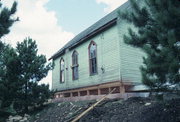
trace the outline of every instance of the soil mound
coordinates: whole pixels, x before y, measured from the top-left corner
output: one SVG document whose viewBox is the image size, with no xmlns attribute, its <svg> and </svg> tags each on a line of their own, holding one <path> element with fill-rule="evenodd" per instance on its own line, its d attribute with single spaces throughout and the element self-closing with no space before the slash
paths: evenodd
<svg viewBox="0 0 180 122">
<path fill-rule="evenodd" d="M 150 98 L 144 98 L 136 97 L 134 98 L 130 98 L 127 100 L 116 99 L 112 100 L 106 100 L 101 103 L 92 110 L 89 112 L 78 121 L 80 122 L 180 122 L 180 99 L 174 99 L 166 101 L 158 101 L 154 99 Z M 92 105 L 95 101 L 81 101 L 77 102 L 69 102 L 55 103 L 49 107 L 49 108 L 42 111 L 42 112 L 35 116 L 35 118 L 31 121 L 42 122 L 68 122 L 70 121 L 85 110 Z"/>
</svg>

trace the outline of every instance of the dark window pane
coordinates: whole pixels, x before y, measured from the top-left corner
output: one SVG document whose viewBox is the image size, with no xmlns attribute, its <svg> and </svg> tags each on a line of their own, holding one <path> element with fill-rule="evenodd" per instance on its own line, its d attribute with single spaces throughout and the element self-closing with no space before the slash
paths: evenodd
<svg viewBox="0 0 180 122">
<path fill-rule="evenodd" d="M 78 79 L 78 67 L 76 66 L 77 67 L 73 67 L 73 78 L 74 80 Z"/>
<path fill-rule="evenodd" d="M 75 67 L 75 79 L 78 79 L 78 67 Z"/>
<path fill-rule="evenodd" d="M 94 59 L 90 59 L 91 67 L 90 66 L 91 70 L 90 68 L 92 74 L 97 73 L 97 63 L 96 65 L 97 61 L 96 63 L 96 58 L 92 58 Z"/>
<path fill-rule="evenodd" d="M 78 56 L 77 52 L 74 52 L 72 56 L 72 65 L 77 65 L 78 63 Z"/>
<path fill-rule="evenodd" d="M 92 59 L 92 73 L 95 73 L 95 70 L 94 59 Z"/>
<path fill-rule="evenodd" d="M 91 58 L 90 63 L 90 70 L 92 74 L 93 72 L 93 60 Z"/>
<path fill-rule="evenodd" d="M 72 70 L 72 76 L 73 78 L 71 79 L 75 80 L 78 79 L 78 54 L 75 50 L 75 52 L 73 52 L 72 59 L 72 67 L 73 65 Z"/>
<path fill-rule="evenodd" d="M 95 57 L 94 62 L 95 72 L 93 73 L 97 73 L 97 64 L 96 59 Z"/>
</svg>

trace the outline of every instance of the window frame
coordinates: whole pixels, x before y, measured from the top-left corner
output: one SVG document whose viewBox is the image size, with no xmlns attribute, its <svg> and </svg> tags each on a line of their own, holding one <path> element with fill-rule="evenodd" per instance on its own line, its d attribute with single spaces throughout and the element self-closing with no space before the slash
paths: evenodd
<svg viewBox="0 0 180 122">
<path fill-rule="evenodd" d="M 60 83 L 64 83 L 65 81 L 65 62 L 63 58 L 61 58 L 60 61 Z M 63 60 L 64 66 L 62 70 L 62 63 L 61 63 Z M 62 78 L 64 75 L 64 81 Z"/>
<path fill-rule="evenodd" d="M 79 78 L 79 70 L 78 57 L 78 53 L 75 49 L 75 51 L 73 51 L 72 56 L 72 67 L 71 65 L 72 73 L 72 80 L 78 80 Z M 75 70 L 74 72 L 75 68 L 77 68 L 77 77 L 75 77 Z M 75 57 L 76 55 L 76 59 L 74 59 Z M 77 61 L 74 61 L 75 60 Z"/>
<path fill-rule="evenodd" d="M 93 41 L 91 41 L 88 47 L 88 51 L 89 59 L 88 58 L 89 62 L 89 72 L 90 76 L 97 75 L 98 74 L 98 70 L 97 57 L 97 44 Z M 95 53 L 95 57 L 96 58 L 92 58 L 91 57 L 90 51 L 91 45 L 95 45 L 96 47 Z M 92 60 L 93 59 L 95 59 L 96 63 L 96 67 L 95 65 L 96 72 L 93 73 L 92 68 L 93 70 L 92 62 L 91 64 Z"/>
</svg>

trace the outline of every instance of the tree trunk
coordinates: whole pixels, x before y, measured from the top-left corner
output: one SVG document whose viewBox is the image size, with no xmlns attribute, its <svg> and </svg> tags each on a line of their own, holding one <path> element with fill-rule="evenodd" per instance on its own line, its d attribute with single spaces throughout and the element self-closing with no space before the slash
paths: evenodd
<svg viewBox="0 0 180 122">
<path fill-rule="evenodd" d="M 28 113 L 28 96 L 27 98 L 28 94 L 27 96 L 28 92 L 27 93 L 28 86 L 28 82 L 26 80 L 25 87 L 25 113 Z"/>
</svg>

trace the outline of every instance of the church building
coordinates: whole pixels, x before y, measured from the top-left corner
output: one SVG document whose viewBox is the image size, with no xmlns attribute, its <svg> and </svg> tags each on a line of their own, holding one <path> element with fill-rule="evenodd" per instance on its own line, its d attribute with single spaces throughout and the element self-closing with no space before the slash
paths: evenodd
<svg viewBox="0 0 180 122">
<path fill-rule="evenodd" d="M 91 26 L 80 33 L 71 40 L 62 48 L 49 59 L 52 60 L 54 64 L 54 68 L 52 71 L 52 89 L 57 91 L 55 94 L 55 98 L 64 100 L 67 99 L 93 99 L 105 94 L 108 94 L 111 90 L 115 88 L 115 90 L 110 97 L 126 97 L 132 93 L 137 93 L 141 89 L 137 89 L 137 86 L 141 85 L 141 77 L 140 66 L 143 65 L 143 59 L 144 53 L 140 50 L 124 43 L 123 36 L 128 33 L 128 29 L 129 27 L 133 28 L 133 26 L 120 18 L 118 14 L 119 11 L 125 11 L 131 9 L 129 1 L 121 6 L 98 21 Z"/>
</svg>

